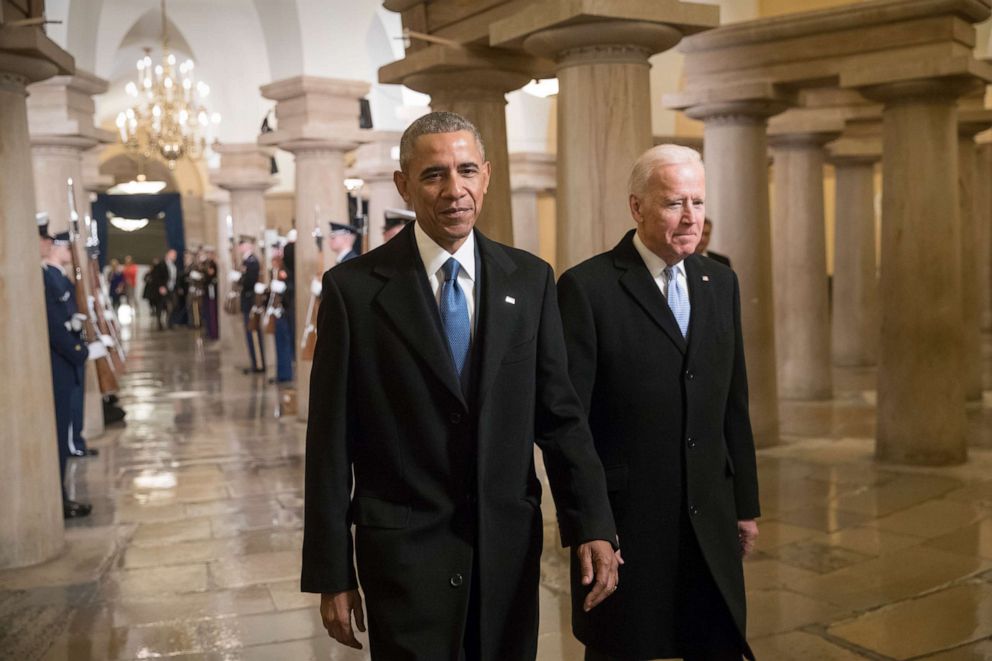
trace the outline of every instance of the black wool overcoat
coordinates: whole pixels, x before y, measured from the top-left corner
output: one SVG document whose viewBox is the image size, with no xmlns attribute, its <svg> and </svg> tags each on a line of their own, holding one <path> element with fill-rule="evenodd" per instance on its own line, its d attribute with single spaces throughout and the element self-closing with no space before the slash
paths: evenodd
<svg viewBox="0 0 992 661">
<path fill-rule="evenodd" d="M 604 478 L 580 405 L 570 380 L 551 267 L 529 253 L 495 243 L 475 232 L 481 266 L 476 294 L 475 386 L 466 398 L 454 369 L 411 224 L 398 237 L 365 255 L 337 266 L 324 275 L 312 376 L 306 452 L 305 519 L 302 579 L 303 591 L 336 592 L 357 587 L 353 549 L 366 606 L 373 659 L 457 660 L 461 647 L 473 569 L 478 572 L 483 658 L 492 661 L 534 659 L 537 645 L 539 560 L 542 547 L 541 488 L 534 469 L 534 442 L 542 449 L 558 511 L 563 544 L 572 545 L 595 539 L 616 539 Z"/>
<path fill-rule="evenodd" d="M 573 597 L 573 628 L 579 639 L 601 651 L 626 658 L 659 658 L 677 655 L 677 610 L 682 599 L 678 573 L 684 570 L 685 535 L 694 535 L 717 586 L 742 637 L 745 633 L 745 592 L 736 521 L 759 516 L 755 452 L 748 412 L 748 396 L 737 277 L 730 269 L 697 254 L 685 259 L 691 311 L 688 341 L 683 338 L 667 303 L 633 244 L 631 230 L 613 250 L 594 257 L 562 274 L 558 288 L 572 381 L 585 408 L 604 469 L 625 563 L 620 570 L 620 589 L 601 606 L 585 614 Z"/>
</svg>

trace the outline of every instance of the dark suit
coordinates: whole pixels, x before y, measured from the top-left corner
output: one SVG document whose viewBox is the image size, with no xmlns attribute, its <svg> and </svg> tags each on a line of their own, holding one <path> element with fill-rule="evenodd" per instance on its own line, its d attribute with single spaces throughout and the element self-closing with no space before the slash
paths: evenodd
<svg viewBox="0 0 992 661">
<path fill-rule="evenodd" d="M 456 373 L 410 224 L 395 240 L 325 273 L 312 375 L 306 457 L 306 497 L 302 584 L 304 591 L 331 593 L 356 588 L 350 524 L 356 524 L 355 552 L 361 584 L 366 596 L 373 658 L 393 661 L 412 659 L 444 661 L 458 658 L 466 625 L 471 586 L 475 583 L 482 660 L 507 661 L 535 658 L 537 642 L 539 560 L 542 548 L 541 485 L 534 472 L 534 441 L 542 448 L 558 510 L 564 545 L 615 537 L 602 473 L 568 375 L 552 272 L 548 265 L 528 253 L 491 242 L 477 232 L 476 332 L 470 364 L 474 380 L 464 388 Z M 356 483 L 352 499 L 352 466 Z"/>
<path fill-rule="evenodd" d="M 725 255 L 708 250 L 703 255 L 707 257 L 722 264 L 727 267 L 731 269 L 731 263 L 729 258 Z"/>
<path fill-rule="evenodd" d="M 573 597 L 573 626 L 577 637 L 594 649 L 616 657 L 637 659 L 682 656 L 694 631 L 705 637 L 718 630 L 721 613 L 736 647 L 745 631 L 745 595 L 736 521 L 759 516 L 755 453 L 748 412 L 747 381 L 741 330 L 738 280 L 732 271 L 697 254 L 684 259 L 692 314 L 686 343 L 664 298 L 632 242 L 633 230 L 611 251 L 597 256 L 562 274 L 558 287 L 572 381 L 584 405 L 605 472 L 625 564 L 620 569 L 620 590 L 598 608 L 584 614 Z"/>
<path fill-rule="evenodd" d="M 254 289 L 260 278 L 261 268 L 258 258 L 253 254 L 249 253 L 243 260 L 243 270 L 241 282 L 240 302 L 243 319 L 247 347 L 252 369 L 258 371 L 265 370 L 265 343 L 261 328 L 255 331 L 248 330 L 248 323 L 251 311 L 254 305 L 255 293 Z M 256 345 L 258 349 L 256 354 Z"/>
<path fill-rule="evenodd" d="M 81 434 L 81 414 L 74 423 L 74 399 L 78 392 L 80 401 L 84 382 L 84 369 L 89 352 L 80 332 L 71 330 L 70 325 L 73 315 L 77 312 L 73 282 L 59 269 L 46 264 L 43 268 L 43 279 L 45 287 L 46 311 L 50 349 L 57 436 L 63 491 L 63 500 L 67 500 L 64 489 L 64 480 L 66 463 L 70 450 L 70 429 L 74 424 L 80 426 L 74 433 Z"/>
</svg>

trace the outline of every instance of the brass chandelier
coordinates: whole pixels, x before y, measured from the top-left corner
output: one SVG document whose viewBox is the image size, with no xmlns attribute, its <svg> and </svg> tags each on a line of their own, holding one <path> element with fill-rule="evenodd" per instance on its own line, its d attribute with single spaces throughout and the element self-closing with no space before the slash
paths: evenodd
<svg viewBox="0 0 992 661">
<path fill-rule="evenodd" d="M 145 48 L 145 56 L 137 61 L 137 80 L 127 83 L 126 90 L 134 105 L 118 114 L 116 121 L 121 140 L 129 154 L 138 159 L 157 159 L 165 161 L 171 170 L 182 157 L 198 158 L 206 148 L 205 133 L 220 122 L 220 113 L 209 113 L 203 101 L 209 94 L 209 86 L 202 81 L 197 81 L 193 75 L 194 63 L 189 59 L 178 65 L 176 55 L 169 52 L 165 0 L 161 0 L 162 30 L 162 63 L 153 66 L 150 48 Z"/>
</svg>

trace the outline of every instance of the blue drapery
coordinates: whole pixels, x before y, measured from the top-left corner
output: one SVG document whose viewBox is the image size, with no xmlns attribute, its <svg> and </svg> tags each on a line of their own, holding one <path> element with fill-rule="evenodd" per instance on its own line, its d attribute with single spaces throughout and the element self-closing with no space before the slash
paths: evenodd
<svg viewBox="0 0 992 661">
<path fill-rule="evenodd" d="M 108 236 L 107 225 L 108 221 L 107 212 L 126 218 L 148 218 L 150 222 L 165 222 L 167 244 L 167 248 L 175 249 L 181 257 L 185 248 L 184 228 L 180 194 L 175 193 L 116 195 L 98 194 L 96 201 L 92 203 L 92 216 L 97 225 L 97 230 L 100 241 L 100 250 L 99 261 L 101 268 L 106 265 Z"/>
</svg>

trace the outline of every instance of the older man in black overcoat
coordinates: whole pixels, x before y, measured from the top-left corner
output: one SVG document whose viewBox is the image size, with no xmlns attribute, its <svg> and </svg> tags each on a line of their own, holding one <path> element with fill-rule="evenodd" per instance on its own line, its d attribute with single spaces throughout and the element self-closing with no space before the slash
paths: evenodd
<svg viewBox="0 0 992 661">
<path fill-rule="evenodd" d="M 681 658 L 717 661 L 750 655 L 745 636 L 745 597 L 741 555 L 750 551 L 757 534 L 758 498 L 755 452 L 748 412 L 748 396 L 737 277 L 729 268 L 694 253 L 703 226 L 705 189 L 704 168 L 697 151 L 669 144 L 650 149 L 638 161 L 631 174 L 629 204 L 636 226 L 613 248 L 563 273 L 558 288 L 572 380 L 583 403 L 604 468 L 625 562 L 620 571 L 620 590 L 592 613 L 573 607 L 573 631 L 587 647 L 586 660 Z"/>
<path fill-rule="evenodd" d="M 339 264 L 324 275 L 313 366 L 307 439 L 302 590 L 322 593 L 321 615 L 330 635 L 343 644 L 359 647 L 352 625 L 363 631 L 363 609 L 358 584 L 366 596 L 372 657 L 388 661 L 531 660 L 537 655 L 538 585 L 542 544 L 541 487 L 534 468 L 534 442 L 541 447 L 558 511 L 562 543 L 576 548 L 582 563 L 581 608 L 592 608 L 614 590 L 616 575 L 615 530 L 601 465 L 569 377 L 552 270 L 531 254 L 489 240 L 474 228 L 491 173 L 477 129 L 453 113 L 432 113 L 414 122 L 401 139 L 401 170 L 394 175 L 399 192 L 416 212 L 416 219 L 393 240 L 361 257 Z"/>
</svg>

